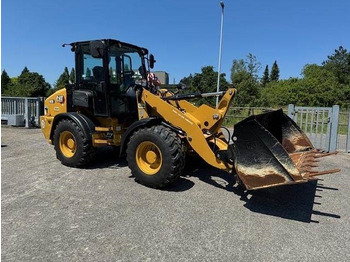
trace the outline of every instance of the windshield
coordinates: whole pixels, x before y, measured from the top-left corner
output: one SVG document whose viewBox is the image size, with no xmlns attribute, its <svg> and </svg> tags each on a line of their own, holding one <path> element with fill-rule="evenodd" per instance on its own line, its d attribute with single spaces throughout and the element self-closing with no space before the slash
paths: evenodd
<svg viewBox="0 0 350 262">
<path fill-rule="evenodd" d="M 109 67 L 110 83 L 119 85 L 121 92 L 125 92 L 129 87 L 134 85 L 137 79 L 146 79 L 145 68 L 143 62 L 143 56 L 139 54 L 137 50 L 125 47 L 119 47 L 116 45 L 110 46 L 109 55 Z"/>
</svg>

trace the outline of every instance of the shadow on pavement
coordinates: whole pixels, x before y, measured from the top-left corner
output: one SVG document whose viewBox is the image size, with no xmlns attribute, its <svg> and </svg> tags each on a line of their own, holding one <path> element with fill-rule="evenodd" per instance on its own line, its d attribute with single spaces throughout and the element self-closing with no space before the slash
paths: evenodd
<svg viewBox="0 0 350 262">
<path fill-rule="evenodd" d="M 119 151 L 111 147 L 101 147 L 97 149 L 96 157 L 93 162 L 88 166 L 83 168 L 90 169 L 102 169 L 104 168 L 117 169 L 129 166 L 125 157 L 119 157 Z M 193 187 L 194 183 L 186 178 L 180 177 L 177 182 L 165 188 L 159 190 L 164 190 L 172 192 L 180 192 L 185 191 Z M 132 174 L 129 178 L 133 178 Z"/>
<path fill-rule="evenodd" d="M 284 186 L 259 190 L 249 193 L 246 195 L 241 194 L 241 199 L 246 202 L 243 206 L 254 212 L 265 214 L 308 223 L 312 222 L 317 223 L 319 222 L 311 219 L 312 214 L 336 218 L 340 218 L 339 215 L 323 212 L 313 210 L 314 204 L 321 205 L 320 201 L 315 203 L 317 187 L 317 181 L 312 181 L 312 182 L 296 185 Z M 251 195 L 250 199 L 247 195 Z"/>
<path fill-rule="evenodd" d="M 247 192 L 240 186 L 236 185 L 234 176 L 201 163 L 201 168 L 196 168 L 192 166 L 185 174 L 196 177 L 200 180 L 214 186 L 234 193 L 239 196 L 244 203 L 244 207 L 254 212 L 302 222 L 310 223 L 311 222 L 317 223 L 319 222 L 311 219 L 312 214 L 317 215 L 335 218 L 340 218 L 339 215 L 313 210 L 314 204 L 320 206 L 322 203 L 314 202 L 316 198 L 322 198 L 322 196 L 316 194 L 316 192 L 324 190 L 337 190 L 339 189 L 326 187 L 322 185 L 317 185 L 317 181 L 313 181 L 308 183 L 296 185 L 284 186 Z"/>
<path fill-rule="evenodd" d="M 160 189 L 160 190 L 172 192 L 182 192 L 188 190 L 193 187 L 195 183 L 191 181 L 190 180 L 183 177 L 180 177 L 174 184 L 170 185 L 165 188 Z"/>
<path fill-rule="evenodd" d="M 322 184 L 317 185 L 317 181 L 296 185 L 284 186 L 247 192 L 241 187 L 236 184 L 234 176 L 223 171 L 218 170 L 210 166 L 203 161 L 197 160 L 186 166 L 184 174 L 176 183 L 160 190 L 175 192 L 182 192 L 188 190 L 194 186 L 195 183 L 185 177 L 196 177 L 200 180 L 213 186 L 233 193 L 239 196 L 244 203 L 244 207 L 254 212 L 307 223 L 313 222 L 317 223 L 319 222 L 311 219 L 312 214 L 317 215 L 335 218 L 340 218 L 339 215 L 313 210 L 314 204 L 320 206 L 321 202 L 315 202 L 315 199 L 320 199 L 323 197 L 315 193 L 325 190 L 339 190 L 336 188 L 327 187 Z M 110 168 L 117 169 L 128 166 L 125 157 L 119 158 L 119 153 L 112 148 L 105 147 L 98 149 L 97 155 L 95 160 L 87 169 L 93 169 Z"/>
<path fill-rule="evenodd" d="M 96 156 L 93 162 L 88 166 L 84 168 L 89 169 L 101 169 L 106 168 L 117 169 L 125 167 L 128 165 L 125 157 L 119 157 L 119 150 L 114 149 L 111 147 L 99 147 L 101 148 L 97 148 Z"/>
</svg>

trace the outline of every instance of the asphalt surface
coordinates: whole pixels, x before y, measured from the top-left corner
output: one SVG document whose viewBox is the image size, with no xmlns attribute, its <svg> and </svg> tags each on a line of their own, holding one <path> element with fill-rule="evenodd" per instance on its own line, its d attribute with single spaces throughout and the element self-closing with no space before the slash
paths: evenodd
<svg viewBox="0 0 350 262">
<path fill-rule="evenodd" d="M 248 194 L 237 188 L 231 176 L 200 163 L 187 169 L 184 176 L 173 186 L 164 190 L 151 189 L 136 183 L 132 177 L 124 159 L 117 159 L 111 150 L 100 150 L 96 163 L 85 169 L 68 168 L 60 164 L 55 155 L 54 149 L 44 139 L 39 129 L 2 128 L 2 182 L 1 186 L 2 192 L 2 261 L 9 261 L 350 261 L 350 154 L 342 154 L 325 158 L 321 166 L 325 168 L 343 168 L 341 173 L 325 176 L 316 183 L 282 187 Z"/>
</svg>

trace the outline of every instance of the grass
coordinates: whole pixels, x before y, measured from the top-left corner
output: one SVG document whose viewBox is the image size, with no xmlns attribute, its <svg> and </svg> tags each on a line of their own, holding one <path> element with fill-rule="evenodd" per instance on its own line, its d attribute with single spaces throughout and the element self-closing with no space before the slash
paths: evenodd
<svg viewBox="0 0 350 262">
<path fill-rule="evenodd" d="M 273 108 L 253 107 L 231 107 L 228 111 L 224 121 L 224 125 L 228 127 L 232 127 L 239 122 L 248 117 L 252 115 L 255 115 L 264 113 L 279 109 L 280 108 Z M 282 109 L 286 112 L 286 109 Z"/>
</svg>

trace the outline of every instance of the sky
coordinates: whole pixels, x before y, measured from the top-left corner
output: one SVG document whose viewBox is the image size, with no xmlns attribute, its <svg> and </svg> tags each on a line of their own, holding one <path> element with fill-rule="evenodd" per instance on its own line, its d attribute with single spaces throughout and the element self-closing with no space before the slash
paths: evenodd
<svg viewBox="0 0 350 262">
<path fill-rule="evenodd" d="M 176 83 L 183 77 L 200 71 L 202 66 L 213 65 L 217 71 L 220 34 L 220 22 L 221 8 L 218 0 L 175 0 L 147 1 L 130 0 L 126 1 L 110 0 L 53 0 L 2 0 L 1 27 L 1 52 L 2 56 L 1 70 L 5 69 L 11 77 L 19 75 L 24 66 L 43 75 L 48 82 L 53 84 L 66 66 L 70 68 L 74 66 L 73 54 L 68 47 L 62 49 L 61 44 L 84 40 L 112 38 L 147 48 L 157 59 L 154 70 L 169 72 L 171 84 L 175 78 Z M 313 63 L 320 64 L 341 45 L 350 50 L 350 0 L 225 0 L 225 9 L 223 43 L 222 68 L 228 80 L 233 59 L 245 58 L 249 52 L 254 54 L 262 66 L 262 72 L 267 63 L 270 68 L 276 59 L 280 69 L 281 78 L 299 77 L 304 65 Z"/>
</svg>

